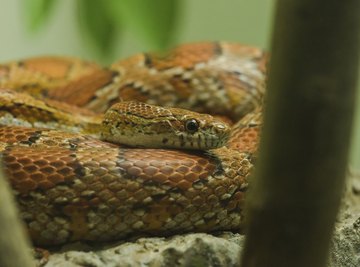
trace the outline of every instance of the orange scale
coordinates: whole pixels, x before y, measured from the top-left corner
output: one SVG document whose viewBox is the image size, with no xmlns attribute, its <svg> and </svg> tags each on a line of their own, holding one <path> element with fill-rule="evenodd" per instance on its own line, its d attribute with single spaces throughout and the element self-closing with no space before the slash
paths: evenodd
<svg viewBox="0 0 360 267">
<path fill-rule="evenodd" d="M 190 168 L 189 170 L 189 167 L 183 166 L 179 166 L 181 167 L 176 168 L 176 171 L 181 173 L 185 173 L 189 172 Z"/>
<path fill-rule="evenodd" d="M 144 167 L 143 171 L 146 175 L 151 176 L 155 175 L 159 170 L 159 169 L 155 167 L 150 166 L 145 168 Z"/>
<path fill-rule="evenodd" d="M 68 175 L 63 177 L 64 181 L 67 182 L 72 182 L 76 177 L 73 173 L 72 175 Z"/>
<path fill-rule="evenodd" d="M 64 181 L 63 176 L 62 176 L 59 174 L 53 174 L 49 176 L 48 175 L 47 179 L 54 184 L 57 184 Z"/>
<path fill-rule="evenodd" d="M 97 168 L 99 167 L 99 163 L 96 161 L 91 160 L 84 162 L 83 166 L 84 165 L 86 167 Z"/>
<path fill-rule="evenodd" d="M 44 181 L 40 181 L 38 184 L 38 187 L 44 189 L 48 189 L 54 187 L 54 184 L 48 180 L 42 180 Z"/>
<path fill-rule="evenodd" d="M 171 156 L 167 156 L 161 152 L 162 153 L 154 153 L 151 158 L 148 159 L 151 160 L 155 162 L 161 162 L 163 166 L 164 163 L 169 165 L 170 164 L 174 164 L 171 161 Z"/>
<path fill-rule="evenodd" d="M 133 166 L 127 169 L 128 174 L 132 175 L 133 176 L 138 176 L 142 174 L 142 169 L 141 169 L 137 167 Z"/>
<path fill-rule="evenodd" d="M 149 149 L 147 156 L 151 162 L 153 160 L 158 161 L 163 161 L 168 158 L 166 152 L 169 150 L 159 149 Z"/>
<path fill-rule="evenodd" d="M 7 138 L 12 139 L 15 135 L 13 133 L 9 133 L 3 134 L 3 132 L 8 132 L 3 130 L 1 132 L 4 137 Z"/>
<path fill-rule="evenodd" d="M 194 166 L 195 165 L 196 165 L 195 161 L 193 160 L 187 160 L 183 162 L 183 165 L 190 167 Z"/>
<path fill-rule="evenodd" d="M 76 157 L 64 156 L 62 157 L 61 157 L 57 160 L 60 160 L 66 162 L 70 162 L 74 161 L 74 158 Z"/>
<path fill-rule="evenodd" d="M 25 131 L 25 133 L 28 132 L 24 129 L 20 129 L 22 128 L 18 129 L 17 129 L 13 131 L 15 133 L 13 134 L 19 135 L 23 134 Z M 32 130 L 31 132 L 33 132 Z"/>
<path fill-rule="evenodd" d="M 20 170 L 22 171 L 14 172 L 12 176 L 13 176 L 13 179 L 17 180 L 21 181 L 19 180 L 24 180 L 28 178 L 28 173 L 25 173 L 27 172 Z"/>
<path fill-rule="evenodd" d="M 73 170 L 69 167 L 66 167 L 59 169 L 57 172 L 62 175 L 66 176 L 70 174 L 70 172 L 71 174 Z"/>
<path fill-rule="evenodd" d="M 116 163 L 111 161 L 104 161 L 106 162 L 101 162 L 101 167 L 108 169 L 110 169 L 116 167 Z M 106 156 L 105 158 L 110 158 Z"/>
<path fill-rule="evenodd" d="M 24 141 L 28 139 L 29 138 L 25 135 L 21 134 L 22 135 L 17 135 L 16 138 L 17 141 Z"/>
<path fill-rule="evenodd" d="M 37 184 L 33 181 L 29 179 L 28 179 L 26 180 L 25 180 L 20 183 L 16 186 L 16 189 L 21 193 L 25 193 L 29 191 L 33 190 L 37 188 Z"/>
<path fill-rule="evenodd" d="M 23 169 L 29 173 L 32 173 L 37 171 L 38 169 L 38 167 L 34 165 L 28 165 L 30 166 L 25 166 Z"/>
<path fill-rule="evenodd" d="M 18 162 L 17 158 L 17 154 L 16 156 L 6 155 L 4 158 L 4 162 Z"/>
<path fill-rule="evenodd" d="M 206 165 L 210 162 L 206 159 L 200 159 L 196 162 L 200 165 Z"/>
<path fill-rule="evenodd" d="M 160 168 L 160 172 L 166 175 L 170 174 L 174 172 L 174 168 L 167 166 L 162 167 Z"/>
<path fill-rule="evenodd" d="M 44 174 L 40 173 L 41 172 L 37 172 L 35 173 L 34 173 L 30 175 L 30 179 L 34 180 L 35 182 L 39 182 L 43 180 L 45 180 L 45 178 Z"/>
<path fill-rule="evenodd" d="M 12 171 L 17 171 L 21 169 L 22 167 L 22 165 L 18 163 L 14 162 L 16 163 L 12 163 L 8 164 L 7 165 L 8 168 L 14 170 Z"/>
<path fill-rule="evenodd" d="M 172 174 L 167 178 L 171 181 L 178 183 L 183 180 L 184 180 L 184 175 L 181 174 L 177 172 L 176 172 Z"/>
<path fill-rule="evenodd" d="M 192 186 L 190 182 L 189 184 L 189 182 L 185 180 L 181 180 L 176 186 L 180 188 L 181 189 L 186 190 L 190 188 Z"/>
<path fill-rule="evenodd" d="M 127 161 L 123 162 L 118 163 L 118 166 L 121 168 L 127 169 L 133 166 L 133 164 L 131 162 Z"/>
<path fill-rule="evenodd" d="M 195 166 L 191 168 L 191 171 L 195 173 L 199 173 L 204 169 L 202 167 L 196 164 Z"/>
<path fill-rule="evenodd" d="M 137 161 L 134 163 L 134 166 L 138 167 L 143 169 L 144 168 L 148 167 L 149 164 L 147 162 L 143 161 L 139 161 L 141 160 Z"/>
<path fill-rule="evenodd" d="M 200 173 L 198 177 L 200 178 L 198 179 L 206 179 L 209 175 L 210 174 L 206 171 L 205 171 L 201 173 Z"/>
<path fill-rule="evenodd" d="M 149 163 L 149 165 L 157 168 L 161 168 L 164 164 L 164 162 L 159 160 L 151 160 Z"/>
<path fill-rule="evenodd" d="M 191 172 L 185 175 L 185 177 L 186 180 L 193 182 L 197 180 L 198 180 L 199 176 L 196 174 L 192 172 Z"/>
<path fill-rule="evenodd" d="M 31 159 L 27 158 L 21 158 L 21 155 L 17 155 L 14 157 L 18 157 L 18 159 L 19 157 L 18 162 L 24 165 L 32 163 Z"/>
<path fill-rule="evenodd" d="M 61 161 L 57 161 L 53 162 L 50 162 L 49 164 L 54 167 L 56 168 L 60 168 L 66 165 L 65 164 L 65 163 Z"/>
<path fill-rule="evenodd" d="M 168 177 L 165 175 L 161 173 L 158 173 L 152 176 L 152 180 L 156 181 L 157 182 L 162 183 L 166 181 L 167 179 L 168 181 Z"/>
<path fill-rule="evenodd" d="M 49 161 L 42 159 L 37 160 L 33 161 L 34 164 L 40 167 L 45 166 L 49 164 L 50 164 Z"/>
<path fill-rule="evenodd" d="M 57 171 L 56 170 L 54 167 L 50 166 L 46 166 L 42 168 L 39 170 L 43 173 L 51 174 Z"/>
</svg>

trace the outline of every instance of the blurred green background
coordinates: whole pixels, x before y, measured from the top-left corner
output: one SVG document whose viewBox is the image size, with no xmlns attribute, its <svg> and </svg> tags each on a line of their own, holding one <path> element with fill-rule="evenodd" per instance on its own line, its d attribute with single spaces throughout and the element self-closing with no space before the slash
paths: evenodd
<svg viewBox="0 0 360 267">
<path fill-rule="evenodd" d="M 113 5 L 105 10 L 95 5 L 111 0 L 63 0 L 59 1 L 51 0 L 0 0 L 0 31 L 1 37 L 0 62 L 44 54 L 76 56 L 106 64 L 138 52 L 159 49 L 169 45 L 186 42 L 220 40 L 234 41 L 257 46 L 267 49 L 270 35 L 273 9 L 275 0 L 226 0 L 211 1 L 207 0 L 151 0 L 113 0 Z M 360 171 L 360 93 L 358 93 L 358 106 L 355 119 L 354 137 L 351 149 L 351 165 Z M 105 11 L 111 13 L 111 20 L 104 20 L 102 16 Z M 169 2 L 162 10 L 155 3 Z M 47 13 L 37 6 L 46 3 L 45 10 L 52 9 Z M 108 25 L 108 31 L 103 31 L 99 24 Z M 146 9 L 137 7 L 143 7 L 144 2 L 148 2 Z M 173 35 L 165 34 L 170 28 Z M 127 9 L 126 4 L 131 5 L 133 9 Z M 121 7 L 122 12 L 118 12 L 117 6 Z M 102 42 L 95 42 L 101 38 Z"/>
</svg>

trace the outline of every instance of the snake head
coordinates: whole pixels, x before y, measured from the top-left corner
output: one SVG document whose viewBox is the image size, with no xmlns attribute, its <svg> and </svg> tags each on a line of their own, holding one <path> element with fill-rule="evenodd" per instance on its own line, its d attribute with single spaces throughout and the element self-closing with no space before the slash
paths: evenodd
<svg viewBox="0 0 360 267">
<path fill-rule="evenodd" d="M 230 133 L 230 127 L 223 121 L 206 114 L 202 114 L 178 108 L 169 108 L 161 107 L 139 102 L 121 102 L 114 105 L 105 113 L 102 125 L 102 139 L 110 142 L 128 145 L 137 147 L 160 148 L 197 149 L 204 150 L 216 148 L 223 146 L 227 143 Z"/>
</svg>

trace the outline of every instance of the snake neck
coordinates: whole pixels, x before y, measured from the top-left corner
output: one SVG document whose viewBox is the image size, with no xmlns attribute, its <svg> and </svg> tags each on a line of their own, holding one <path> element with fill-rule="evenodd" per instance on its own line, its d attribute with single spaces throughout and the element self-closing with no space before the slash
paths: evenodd
<svg viewBox="0 0 360 267">
<path fill-rule="evenodd" d="M 7 89 L 0 89 L 0 125 L 14 125 L 19 126 L 40 128 L 59 129 L 67 132 L 87 134 L 96 137 L 100 137 L 101 126 L 103 115 L 101 114 L 97 114 L 86 109 L 80 108 L 53 100 L 42 100 L 26 94 Z"/>
</svg>

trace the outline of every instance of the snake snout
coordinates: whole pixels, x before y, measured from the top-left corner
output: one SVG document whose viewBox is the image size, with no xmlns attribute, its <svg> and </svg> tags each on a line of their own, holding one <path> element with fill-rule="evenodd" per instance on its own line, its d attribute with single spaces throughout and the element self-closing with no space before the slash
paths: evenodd
<svg viewBox="0 0 360 267">
<path fill-rule="evenodd" d="M 215 132 L 216 133 L 220 135 L 224 135 L 225 136 L 230 134 L 231 128 L 226 123 L 218 122 L 213 124 L 213 128 Z"/>
<path fill-rule="evenodd" d="M 231 128 L 227 123 L 220 121 L 222 122 L 214 122 L 212 126 L 213 132 L 214 135 L 217 140 L 218 144 L 217 147 L 220 147 L 225 145 L 229 139 L 230 138 Z"/>
</svg>

